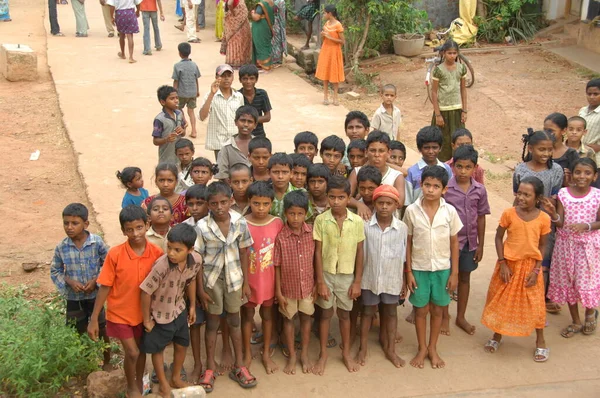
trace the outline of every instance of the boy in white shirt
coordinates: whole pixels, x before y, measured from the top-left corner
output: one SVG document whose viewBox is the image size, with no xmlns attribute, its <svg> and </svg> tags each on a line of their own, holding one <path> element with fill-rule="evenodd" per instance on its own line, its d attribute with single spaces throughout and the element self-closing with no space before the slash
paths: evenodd
<svg viewBox="0 0 600 398">
<path fill-rule="evenodd" d="M 396 140 L 400 141 L 400 135 L 401 113 L 398 107 L 393 104 L 397 97 L 397 91 L 395 86 L 391 84 L 385 84 L 381 91 L 382 103 L 380 107 L 376 110 L 371 122 L 371 128 L 385 132 L 389 135 L 391 140 Z"/>
</svg>

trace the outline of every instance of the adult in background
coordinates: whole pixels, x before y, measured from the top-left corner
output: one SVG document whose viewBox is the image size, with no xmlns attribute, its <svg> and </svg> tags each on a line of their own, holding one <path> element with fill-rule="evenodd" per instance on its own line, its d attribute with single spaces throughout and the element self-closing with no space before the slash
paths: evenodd
<svg viewBox="0 0 600 398">
<path fill-rule="evenodd" d="M 273 31 L 271 59 L 276 68 L 282 64 L 284 54 L 287 55 L 286 25 L 286 9 L 285 0 L 274 0 L 274 18 Z"/>
<path fill-rule="evenodd" d="M 108 37 L 114 37 L 115 33 L 114 25 L 112 23 L 112 19 L 110 10 L 110 6 L 106 3 L 106 0 L 99 0 L 99 2 L 102 8 L 103 19 L 104 21 L 106 30 L 108 34 Z"/>
<path fill-rule="evenodd" d="M 10 22 L 11 20 L 9 12 L 9 4 L 8 0 L 0 0 L 0 22 Z"/>
<path fill-rule="evenodd" d="M 230 65 L 234 68 L 238 68 L 246 64 L 250 63 L 252 47 L 252 36 L 248 19 L 248 10 L 244 0 L 228 0 L 225 5 L 226 12 L 224 22 L 225 30 L 221 46 L 221 53 L 226 55 L 226 63 Z"/>
<path fill-rule="evenodd" d="M 57 4 L 56 0 L 48 0 L 48 7 L 49 11 L 48 13 L 51 30 L 51 34 L 54 36 L 64 36 L 61 32 L 57 17 Z"/>
<path fill-rule="evenodd" d="M 89 26 L 86 15 L 85 10 L 85 0 L 74 0 L 71 2 L 74 13 L 76 21 L 76 37 L 88 37 L 87 31 L 89 30 Z"/>
<path fill-rule="evenodd" d="M 272 60 L 271 56 L 272 52 L 273 27 L 274 19 L 274 4 L 273 0 L 261 0 L 257 5 L 255 10 L 252 10 L 251 17 L 253 21 L 252 26 L 252 61 L 260 68 L 264 70 L 271 70 Z"/>
<path fill-rule="evenodd" d="M 205 18 L 205 0 L 202 0 L 200 4 L 198 5 L 197 20 L 197 31 L 205 29 L 205 23 L 206 25 Z"/>
</svg>

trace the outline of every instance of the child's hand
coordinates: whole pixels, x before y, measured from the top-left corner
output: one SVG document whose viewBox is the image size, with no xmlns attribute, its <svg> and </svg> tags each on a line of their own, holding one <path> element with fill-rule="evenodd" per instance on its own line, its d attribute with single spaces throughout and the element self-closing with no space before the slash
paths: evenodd
<svg viewBox="0 0 600 398">
<path fill-rule="evenodd" d="M 512 273 L 504 260 L 500 264 L 500 276 L 501 280 L 505 283 L 509 283 L 512 276 Z"/>
<path fill-rule="evenodd" d="M 196 96 L 197 99 L 200 95 L 200 93 L 198 89 Z"/>
<path fill-rule="evenodd" d="M 178 136 L 183 134 L 184 132 L 185 134 L 185 131 L 183 127 L 181 126 L 177 126 L 174 131 Z"/>
<path fill-rule="evenodd" d="M 451 273 L 450 278 L 449 276 L 448 282 L 446 288 L 448 292 L 453 292 L 457 289 L 458 281 L 458 274 L 456 273 Z"/>
<path fill-rule="evenodd" d="M 368 221 L 372 218 L 372 213 L 368 206 L 367 206 L 363 203 L 358 202 L 360 203 L 357 203 L 357 213 L 363 220 Z"/>
<path fill-rule="evenodd" d="M 196 321 L 196 316 L 195 307 L 191 307 L 188 311 L 188 325 L 193 325 Z"/>
<path fill-rule="evenodd" d="M 533 271 L 531 272 L 530 272 L 526 279 L 525 284 L 526 289 L 535 285 L 539 276 L 540 275 Z"/>
<path fill-rule="evenodd" d="M 461 123 L 465 124 L 467 120 L 467 113 L 463 111 L 462 113 L 461 111 Z"/>
<path fill-rule="evenodd" d="M 87 331 L 88 335 L 92 340 L 97 341 L 99 336 L 99 326 L 98 321 L 99 320 L 91 318 L 88 324 Z"/>
<path fill-rule="evenodd" d="M 353 282 L 348 291 L 348 293 L 349 297 L 353 300 L 357 299 L 361 294 L 361 288 L 360 283 L 354 282 Z"/>
<path fill-rule="evenodd" d="M 408 272 L 407 274 L 406 272 L 406 286 L 411 293 L 414 293 L 415 289 L 419 288 L 418 287 L 414 278 L 414 276 L 412 272 Z"/>
<path fill-rule="evenodd" d="M 151 321 L 145 322 L 143 324 L 144 328 L 147 333 L 150 333 L 156 324 L 154 320 L 149 320 Z"/>
<path fill-rule="evenodd" d="M 245 298 L 248 302 L 251 296 L 251 290 L 248 283 L 244 283 L 243 285 L 242 292 L 242 300 Z"/>
<path fill-rule="evenodd" d="M 219 89 L 220 83 L 220 80 L 222 79 L 218 78 L 212 83 L 211 88 L 211 92 L 214 96 Z"/>
<path fill-rule="evenodd" d="M 442 116 L 443 115 L 436 115 L 436 125 L 440 127 L 440 128 L 444 126 L 445 124 L 445 122 Z"/>
<path fill-rule="evenodd" d="M 324 299 L 326 301 L 328 301 L 331 293 L 330 292 L 329 288 L 327 286 L 323 281 L 322 283 L 318 283 L 317 290 L 318 288 L 318 295 Z"/>
<path fill-rule="evenodd" d="M 163 13 L 160 14 L 160 19 L 161 21 L 165 21 L 165 17 Z"/>
<path fill-rule="evenodd" d="M 551 199 L 544 197 L 542 200 L 542 204 L 544 209 L 550 216 L 554 216 L 553 219 L 556 219 L 556 207 Z"/>
<path fill-rule="evenodd" d="M 173 142 L 178 138 L 178 134 L 175 132 L 173 132 L 169 134 L 167 138 L 167 142 Z"/>
<path fill-rule="evenodd" d="M 563 227 L 574 232 L 580 232 L 578 233 L 588 232 L 589 228 L 588 229 L 588 224 L 582 223 L 579 223 L 575 224 L 570 224 Z"/>
<path fill-rule="evenodd" d="M 85 284 L 84 288 L 83 288 L 86 293 L 92 293 L 96 288 L 97 284 L 95 279 L 92 279 Z"/>
<path fill-rule="evenodd" d="M 75 280 L 69 278 L 65 278 L 65 282 L 76 292 L 85 292 L 85 286 L 81 283 Z"/>
<path fill-rule="evenodd" d="M 208 293 L 205 292 L 207 291 L 201 290 L 198 295 L 198 297 L 200 300 L 202 308 L 206 311 L 208 310 L 208 304 L 214 304 L 214 302 Z"/>
<path fill-rule="evenodd" d="M 569 183 L 570 183 L 572 176 L 571 170 L 569 168 L 565 168 L 563 169 L 564 173 L 564 177 L 568 184 Z"/>
<path fill-rule="evenodd" d="M 106 4 L 106 0 L 99 0 L 101 6 L 107 5 Z"/>
<path fill-rule="evenodd" d="M 483 253 L 483 247 L 480 245 L 479 245 L 475 252 L 474 259 L 474 261 L 475 263 L 479 263 L 482 259 Z"/>
<path fill-rule="evenodd" d="M 281 308 L 287 308 L 288 303 L 284 296 L 282 295 L 277 295 L 277 299 Z"/>
</svg>

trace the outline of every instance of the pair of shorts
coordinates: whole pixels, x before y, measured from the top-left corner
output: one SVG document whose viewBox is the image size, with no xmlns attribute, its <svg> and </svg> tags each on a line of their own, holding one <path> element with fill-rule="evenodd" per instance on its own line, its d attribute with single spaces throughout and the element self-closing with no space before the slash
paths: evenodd
<svg viewBox="0 0 600 398">
<path fill-rule="evenodd" d="M 321 297 L 318 298 L 316 304 L 323 309 L 328 309 L 333 307 L 335 297 L 336 308 L 347 311 L 351 311 L 353 307 L 353 300 L 348 296 L 348 291 L 354 280 L 354 274 L 334 274 L 323 272 L 325 283 L 330 291 L 330 295 L 329 300 L 325 300 Z"/>
<path fill-rule="evenodd" d="M 244 304 L 244 307 L 252 308 L 256 308 L 257 306 L 270 307 L 274 304 L 275 300 L 275 297 L 272 298 L 268 300 L 266 300 L 261 303 L 255 303 L 250 301 Z"/>
<path fill-rule="evenodd" d="M 437 306 L 443 307 L 449 305 L 451 300 L 448 292 L 446 288 L 451 271 L 452 270 L 448 269 L 447 270 L 431 271 L 423 271 L 413 270 L 412 272 L 416 282 L 417 287 L 414 292 L 410 294 L 409 301 L 413 306 L 419 308 L 424 307 L 431 303 Z"/>
<path fill-rule="evenodd" d="M 94 308 L 95 303 L 95 299 L 88 299 L 84 300 L 67 300 L 66 305 L 66 325 L 74 325 L 79 334 L 86 333 L 88 324 Z M 106 326 L 105 312 L 103 308 L 98 317 L 99 328 L 103 330 Z"/>
<path fill-rule="evenodd" d="M 212 301 L 208 303 L 208 307 L 207 312 L 212 315 L 221 315 L 224 311 L 228 313 L 239 313 L 242 303 L 242 290 L 240 289 L 228 293 L 227 286 L 223 271 L 219 276 L 213 287 L 211 288 L 204 286 L 205 291 L 210 297 Z M 204 278 L 205 283 L 206 285 L 206 278 Z"/>
<path fill-rule="evenodd" d="M 279 312 L 289 320 L 293 319 L 295 315 L 299 312 L 309 316 L 313 315 L 315 310 L 314 304 L 312 296 L 307 297 L 302 299 L 295 299 L 285 298 L 287 302 L 287 306 L 282 306 L 280 302 L 279 307 Z"/>
<path fill-rule="evenodd" d="M 196 319 L 193 325 L 195 326 L 204 324 L 206 321 L 206 315 L 201 305 L 196 305 Z"/>
<path fill-rule="evenodd" d="M 141 338 L 143 334 L 143 323 L 133 326 L 126 324 L 114 323 L 107 320 L 106 323 L 106 331 L 108 336 L 114 338 L 121 340 L 124 340 L 132 338 L 137 339 Z"/>
<path fill-rule="evenodd" d="M 180 110 L 184 108 L 187 104 L 188 109 L 195 109 L 197 105 L 197 101 L 196 97 L 190 98 L 185 98 L 179 97 L 179 108 Z"/>
<path fill-rule="evenodd" d="M 364 306 L 375 306 L 381 303 L 386 305 L 395 304 L 397 305 L 400 299 L 400 295 L 396 295 L 384 293 L 378 294 L 378 295 L 369 290 L 362 289 L 361 296 L 362 302 Z"/>
<path fill-rule="evenodd" d="M 149 333 L 144 331 L 141 347 L 142 352 L 149 354 L 162 352 L 166 346 L 172 342 L 180 346 L 188 347 L 190 339 L 189 334 L 189 329 L 187 321 L 188 315 L 187 309 L 185 310 L 174 320 L 167 324 L 160 324 L 156 323 L 152 330 Z"/>
<path fill-rule="evenodd" d="M 461 251 L 460 250 L 459 257 L 459 272 L 471 272 L 475 271 L 478 267 L 478 263 L 474 262 L 474 258 L 476 251 L 469 251 L 468 243 L 467 242 Z"/>
</svg>

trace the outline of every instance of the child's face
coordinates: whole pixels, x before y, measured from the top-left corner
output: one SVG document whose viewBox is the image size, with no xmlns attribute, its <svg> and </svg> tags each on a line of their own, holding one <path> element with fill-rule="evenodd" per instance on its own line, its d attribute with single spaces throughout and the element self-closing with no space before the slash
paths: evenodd
<svg viewBox="0 0 600 398">
<path fill-rule="evenodd" d="M 190 198 L 185 202 L 188 208 L 192 217 L 193 217 L 196 222 L 205 217 L 208 213 L 208 209 L 207 202 L 203 199 L 194 198 Z"/>
<path fill-rule="evenodd" d="M 245 76 L 240 76 L 240 82 L 245 90 L 250 91 L 254 89 L 257 82 L 258 78 L 257 76 L 243 75 Z"/>
<path fill-rule="evenodd" d="M 313 177 L 308 180 L 308 190 L 310 194 L 313 198 L 322 198 L 326 194 L 327 186 L 327 180 L 322 177 Z"/>
<path fill-rule="evenodd" d="M 553 135 L 556 142 L 559 143 L 563 141 L 563 135 L 565 132 L 564 130 L 560 128 L 560 127 L 550 120 L 546 120 L 544 123 L 544 131 L 545 131 Z"/>
<path fill-rule="evenodd" d="M 524 210 L 529 210 L 535 207 L 539 199 L 536 195 L 533 185 L 526 183 L 520 183 L 516 195 L 516 206 Z"/>
<path fill-rule="evenodd" d="M 252 178 L 248 172 L 244 170 L 234 172 L 230 174 L 229 183 L 233 191 L 234 197 L 241 198 L 245 197 L 248 188 L 252 181 Z"/>
<path fill-rule="evenodd" d="M 161 196 L 169 197 L 174 193 L 177 183 L 177 177 L 171 171 L 167 170 L 161 170 L 156 177 L 156 184 L 160 192 Z"/>
<path fill-rule="evenodd" d="M 217 80 L 219 83 L 219 88 L 222 90 L 231 88 L 231 87 L 233 80 L 233 73 L 229 71 L 225 71 L 225 72 L 220 75 L 222 76 L 217 76 Z"/>
<path fill-rule="evenodd" d="M 69 238 L 73 239 L 81 237 L 85 230 L 89 225 L 89 221 L 83 221 L 82 217 L 76 216 L 63 216 L 63 226 L 66 234 Z"/>
<path fill-rule="evenodd" d="M 388 106 L 393 104 L 397 96 L 395 90 L 391 89 L 387 89 L 382 92 L 382 100 L 383 104 Z"/>
<path fill-rule="evenodd" d="M 231 206 L 231 197 L 225 195 L 221 193 L 216 194 L 207 199 L 208 207 L 212 214 L 214 219 L 218 221 L 226 220 Z"/>
<path fill-rule="evenodd" d="M 150 209 L 150 221 L 152 225 L 165 225 L 170 223 L 172 215 L 168 201 L 164 200 L 157 200 L 152 203 L 152 207 Z"/>
<path fill-rule="evenodd" d="M 387 218 L 392 218 L 394 214 L 398 207 L 398 202 L 391 198 L 383 196 L 376 199 L 374 204 L 376 213 L 378 217 Z"/>
<path fill-rule="evenodd" d="M 174 112 L 177 108 L 178 110 L 179 100 L 177 92 L 173 92 L 171 93 L 170 93 L 166 100 L 161 100 L 160 102 L 163 107 Z"/>
<path fill-rule="evenodd" d="M 307 156 L 311 163 L 312 163 L 317 151 L 316 147 L 312 144 L 308 143 L 300 143 L 297 148 L 296 147 L 295 153 L 299 153 L 303 154 Z"/>
<path fill-rule="evenodd" d="M 367 128 L 365 127 L 360 119 L 352 119 L 348 124 L 346 128 L 346 134 L 350 141 L 357 139 L 364 139 L 367 134 Z"/>
<path fill-rule="evenodd" d="M 600 88 L 596 87 L 591 87 L 586 89 L 586 93 L 587 99 L 589 106 L 593 107 L 597 107 L 600 103 Z"/>
<path fill-rule="evenodd" d="M 453 152 L 459 147 L 465 145 L 471 145 L 473 144 L 471 138 L 470 139 L 467 135 L 458 137 L 457 138 L 454 143 L 451 144 Z"/>
<path fill-rule="evenodd" d="M 270 197 L 254 196 L 250 198 L 250 207 L 253 215 L 258 219 L 265 219 L 269 214 L 271 208 L 272 200 Z"/>
<path fill-rule="evenodd" d="M 328 149 L 326 150 L 322 150 L 321 155 L 323 162 L 329 169 L 332 175 L 336 174 L 337 168 L 342 158 L 343 154 L 339 152 L 332 149 Z"/>
<path fill-rule="evenodd" d="M 127 183 L 127 187 L 133 190 L 135 190 L 139 189 L 143 187 L 144 183 L 142 176 L 142 174 L 138 172 L 137 171 L 134 177 L 131 182 Z"/>
<path fill-rule="evenodd" d="M 378 168 L 384 167 L 387 162 L 389 158 L 390 152 L 389 148 L 386 144 L 379 142 L 372 142 L 367 149 L 367 155 L 369 163 L 370 164 Z"/>
<path fill-rule="evenodd" d="M 293 230 L 299 230 L 302 226 L 305 220 L 306 215 L 307 211 L 304 208 L 296 206 L 292 206 L 285 210 L 284 213 L 288 226 Z"/>
<path fill-rule="evenodd" d="M 305 188 L 307 179 L 307 169 L 306 167 L 298 166 L 294 166 L 292 170 L 291 180 L 290 181 L 294 187 L 299 188 Z"/>
<path fill-rule="evenodd" d="M 266 172 L 268 164 L 271 154 L 266 148 L 255 148 L 249 155 L 249 159 L 252 165 L 254 171 L 260 174 L 262 174 Z"/>
<path fill-rule="evenodd" d="M 446 189 L 443 185 L 441 180 L 431 177 L 426 177 L 422 182 L 422 190 L 424 199 L 431 202 L 439 201 L 443 194 L 445 193 Z"/>
<path fill-rule="evenodd" d="M 350 164 L 352 168 L 359 167 L 363 166 L 366 162 L 366 160 L 365 151 L 362 150 L 358 148 L 352 148 L 348 153 L 348 157 Z"/>
<path fill-rule="evenodd" d="M 270 177 L 272 181 L 274 189 L 281 191 L 285 190 L 288 188 L 291 176 L 291 170 L 289 166 L 285 165 L 275 164 L 277 165 L 273 165 L 269 171 Z"/>
<path fill-rule="evenodd" d="M 460 159 L 453 163 L 455 177 L 458 183 L 464 183 L 469 182 L 471 178 L 475 169 L 475 165 L 472 160 L 464 159 Z"/>
<path fill-rule="evenodd" d="M 575 120 L 568 123 L 567 134 L 567 139 L 571 142 L 581 142 L 582 138 L 587 132 L 582 121 Z"/>
<path fill-rule="evenodd" d="M 595 181 L 597 177 L 597 173 L 588 165 L 584 164 L 578 164 L 573 171 L 572 176 L 572 181 L 578 188 L 582 189 L 586 189 Z"/>
<path fill-rule="evenodd" d="M 130 245 L 140 245 L 144 243 L 146 239 L 145 235 L 149 227 L 148 223 L 141 219 L 140 219 L 128 222 L 125 222 L 122 227 L 122 232 L 127 238 Z"/>
<path fill-rule="evenodd" d="M 183 147 L 185 148 L 181 148 L 177 149 L 176 154 L 180 162 L 182 167 L 186 167 L 190 164 L 193 159 L 194 152 L 188 147 Z"/>
<path fill-rule="evenodd" d="M 187 264 L 188 255 L 193 253 L 193 247 L 189 248 L 184 244 L 180 242 L 171 242 L 167 241 L 167 256 L 170 262 L 179 265 L 183 265 Z"/>
<path fill-rule="evenodd" d="M 532 158 L 535 162 L 546 164 L 545 163 L 552 157 L 553 153 L 553 142 L 549 140 L 540 141 L 534 145 L 528 145 L 528 151 L 531 152 Z"/>
<path fill-rule="evenodd" d="M 211 179 L 213 175 L 211 170 L 205 166 L 195 166 L 191 171 L 192 181 L 193 179 L 194 184 L 199 185 L 207 185 Z"/>
<path fill-rule="evenodd" d="M 437 164 L 437 160 L 441 147 L 438 143 L 434 142 L 428 142 L 423 145 L 420 151 L 425 162 L 430 165 L 434 165 Z"/>
<path fill-rule="evenodd" d="M 360 181 L 358 184 L 358 189 L 359 193 L 365 204 L 369 204 L 373 201 L 372 199 L 374 191 L 378 186 L 373 181 L 367 180 L 365 181 Z"/>
<path fill-rule="evenodd" d="M 444 56 L 445 59 L 451 63 L 455 63 L 458 56 L 458 52 L 455 48 L 451 48 L 453 49 L 446 50 Z"/>
<path fill-rule="evenodd" d="M 256 127 L 257 124 L 253 117 L 248 114 L 240 115 L 239 119 L 235 122 L 238 129 L 238 134 L 241 136 L 248 137 Z"/>
<path fill-rule="evenodd" d="M 391 150 L 389 159 L 390 163 L 394 164 L 401 167 L 403 166 L 405 159 L 405 153 L 402 151 L 398 149 L 393 149 L 395 150 Z"/>
<path fill-rule="evenodd" d="M 341 214 L 346 211 L 347 206 L 349 201 L 349 195 L 342 189 L 330 189 L 327 193 L 328 198 L 330 207 L 335 214 Z"/>
</svg>

